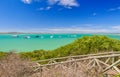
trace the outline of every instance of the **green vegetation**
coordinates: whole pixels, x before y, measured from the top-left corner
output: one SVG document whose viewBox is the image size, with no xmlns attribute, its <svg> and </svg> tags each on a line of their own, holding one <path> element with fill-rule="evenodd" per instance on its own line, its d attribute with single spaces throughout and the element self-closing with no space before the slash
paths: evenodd
<svg viewBox="0 0 120 77">
<path fill-rule="evenodd" d="M 116 51 L 120 51 L 120 41 L 118 40 L 112 39 L 105 36 L 87 36 L 80 38 L 76 40 L 72 43 L 65 46 L 63 46 L 54 50 L 50 51 L 38 50 L 36 50 L 32 52 L 21 52 L 20 55 L 22 58 L 27 58 L 28 60 L 28 58 L 32 60 L 36 60 L 47 59 L 51 58 L 60 57 L 76 55 L 88 54 L 92 53 L 105 52 Z"/>
<path fill-rule="evenodd" d="M 46 59 L 58 57 L 62 57 L 67 56 L 87 54 L 93 53 L 104 52 L 116 51 L 120 51 L 120 41 L 118 40 L 112 39 L 105 36 L 87 36 L 80 38 L 76 40 L 72 43 L 61 47 L 51 51 L 39 50 L 35 50 L 31 52 L 21 52 L 18 54 L 22 57 L 20 58 L 29 59 L 33 61 L 37 60 Z M 6 54 L 5 52 L 0 52 L 0 58 L 3 58 Z"/>
<path fill-rule="evenodd" d="M 62 67 L 61 69 L 62 64 L 61 66 L 57 65 L 54 65 L 51 67 L 52 66 L 48 67 L 46 65 L 45 69 L 43 66 L 42 71 L 36 63 L 31 61 L 20 58 L 21 57 L 17 54 L 13 52 L 8 52 L 10 53 L 7 53 L 6 57 L 3 58 L 5 59 L 1 59 L 0 62 L 0 77 L 79 77 L 77 76 L 84 77 L 102 77 L 102 73 L 101 75 L 98 71 L 95 71 L 99 68 L 90 69 L 92 68 L 88 67 L 86 63 L 84 63 L 78 62 L 77 68 L 75 67 L 71 67 L 69 66 L 73 66 L 68 63 L 69 64 L 68 67 Z M 66 64 L 65 66 L 67 66 Z M 47 69 L 49 70 L 46 70 Z"/>
<path fill-rule="evenodd" d="M 113 76 L 116 77 L 120 77 L 120 75 L 115 75 L 117 76 Z"/>
<path fill-rule="evenodd" d="M 4 52 L 0 52 L 0 59 L 5 57 L 6 55 L 6 53 Z"/>
<path fill-rule="evenodd" d="M 6 77 L 10 76 L 15 77 L 38 77 L 41 75 L 37 72 L 34 72 L 34 68 L 30 67 L 33 66 L 35 66 L 34 62 L 30 62 L 29 60 L 35 61 L 36 60 L 48 59 L 51 58 L 60 57 L 76 55 L 88 54 L 92 53 L 105 52 L 116 51 L 120 51 L 120 40 L 117 40 L 109 38 L 105 36 L 85 36 L 87 37 L 83 37 L 76 40 L 72 43 L 61 47 L 51 51 L 39 50 L 35 50 L 32 52 L 26 52 L 14 53 L 0 52 L 0 64 L 1 62 L 0 68 L 2 72 L 0 72 L 0 77 Z M 77 71 L 78 72 L 72 72 L 71 75 L 72 77 L 74 73 L 75 74 L 78 74 L 83 73 L 80 75 L 84 75 L 86 77 L 93 77 L 93 76 L 97 77 L 101 77 L 101 75 L 94 69 L 90 70 L 89 74 L 88 71 L 85 70 L 81 72 L 80 68 L 80 66 Z M 54 76 L 58 74 L 56 73 L 61 73 L 62 70 L 63 72 L 63 69 L 61 70 L 54 69 L 54 71 L 58 71 L 53 73 L 52 74 Z M 58 77 L 63 77 L 64 74 L 64 77 L 68 77 L 66 73 L 62 73 L 63 74 L 59 74 Z M 45 72 L 43 76 L 45 75 L 46 76 L 50 75 L 51 73 L 46 70 L 48 72 Z M 68 68 L 67 70 L 68 74 L 71 74 L 68 72 L 71 72 Z M 120 77 L 120 75 L 118 75 L 114 77 Z M 83 64 L 82 67 L 84 66 L 85 67 L 86 64 Z M 84 68 L 81 68 L 83 70 Z M 79 65 L 81 65 L 80 63 Z M 12 72 L 11 70 L 12 68 Z M 48 74 L 49 72 L 50 74 Z"/>
</svg>

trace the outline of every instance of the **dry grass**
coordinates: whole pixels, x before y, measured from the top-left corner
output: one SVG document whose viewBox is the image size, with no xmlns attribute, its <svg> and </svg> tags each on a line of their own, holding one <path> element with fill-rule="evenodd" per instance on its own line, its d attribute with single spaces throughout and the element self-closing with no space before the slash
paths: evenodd
<svg viewBox="0 0 120 77">
<path fill-rule="evenodd" d="M 35 72 L 34 71 L 33 65 L 34 66 L 35 64 L 34 63 L 27 60 L 23 60 L 20 58 L 19 57 L 17 54 L 13 53 L 9 53 L 4 59 L 0 60 L 0 77 L 101 77 L 99 73 L 96 68 L 92 69 L 88 68 L 85 64 L 83 64 L 80 62 L 74 65 L 74 64 L 57 65 L 48 67 L 49 68 L 43 67 L 42 69 Z"/>
<path fill-rule="evenodd" d="M 12 52 L 10 53 L 7 54 L 7 55 L 4 59 L 0 60 L 0 77 L 29 77 L 32 73 L 32 69 L 34 68 L 31 67 L 33 63 L 30 62 L 25 60 L 21 60 L 18 55 Z"/>
<path fill-rule="evenodd" d="M 99 73 L 101 72 L 96 69 L 98 68 L 93 68 L 91 69 L 87 67 L 85 67 L 87 66 L 80 63 L 82 62 L 77 63 L 77 66 L 74 65 L 74 64 L 71 66 L 70 67 L 68 63 L 68 65 L 63 65 L 65 64 L 61 65 L 62 64 L 58 65 L 52 66 L 45 68 L 47 67 L 44 67 L 36 73 L 33 74 L 32 77 L 101 77 L 103 76 Z"/>
</svg>

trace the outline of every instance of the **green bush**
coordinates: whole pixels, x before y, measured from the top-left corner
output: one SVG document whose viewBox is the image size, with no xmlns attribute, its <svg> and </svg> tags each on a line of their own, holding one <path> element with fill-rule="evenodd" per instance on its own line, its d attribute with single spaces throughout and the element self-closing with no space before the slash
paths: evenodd
<svg viewBox="0 0 120 77">
<path fill-rule="evenodd" d="M 32 60 L 37 60 L 46 59 L 58 57 L 61 57 L 73 55 L 77 55 L 88 54 L 92 53 L 105 52 L 116 51 L 120 51 L 120 41 L 118 40 L 112 39 L 105 36 L 87 36 L 80 38 L 76 40 L 72 43 L 58 48 L 54 50 L 48 51 L 40 50 L 36 50 L 32 52 L 21 52 L 20 54 L 22 58 L 28 58 Z"/>
<path fill-rule="evenodd" d="M 0 59 L 5 57 L 6 55 L 6 53 L 4 52 L 0 52 Z"/>
<path fill-rule="evenodd" d="M 117 76 L 113 76 L 116 77 L 120 77 L 120 75 L 115 75 Z"/>
</svg>

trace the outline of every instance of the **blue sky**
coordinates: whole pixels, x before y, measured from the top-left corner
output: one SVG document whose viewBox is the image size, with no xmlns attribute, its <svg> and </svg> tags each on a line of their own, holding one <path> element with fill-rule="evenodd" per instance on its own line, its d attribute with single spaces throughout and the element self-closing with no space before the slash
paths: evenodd
<svg viewBox="0 0 120 77">
<path fill-rule="evenodd" d="M 0 32 L 16 32 L 14 31 L 23 32 L 119 32 L 120 34 L 120 0 L 0 0 Z"/>
</svg>

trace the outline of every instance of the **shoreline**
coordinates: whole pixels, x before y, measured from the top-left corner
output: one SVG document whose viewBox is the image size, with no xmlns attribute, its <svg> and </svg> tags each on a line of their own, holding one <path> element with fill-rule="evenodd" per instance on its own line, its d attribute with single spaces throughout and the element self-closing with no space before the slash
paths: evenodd
<svg viewBox="0 0 120 77">
<path fill-rule="evenodd" d="M 79 34 L 74 37 L 74 34 L 70 34 L 71 37 L 68 37 L 69 33 L 68 35 L 64 35 L 64 33 L 62 38 L 59 38 L 59 33 L 57 36 L 56 34 L 51 36 L 55 36 L 53 40 L 53 38 L 50 38 L 51 34 L 49 34 L 46 36 L 42 35 L 42 34 L 40 35 L 39 33 L 40 38 L 39 36 L 39 39 L 36 39 L 35 37 L 37 34 L 35 36 L 31 34 L 27 35 L 28 34 L 26 34 L 22 36 L 22 34 L 20 34 L 18 39 L 14 38 L 11 38 L 13 37 L 9 34 L 7 35 L 3 34 L 3 36 L 1 33 L 1 36 L 5 37 L 0 40 L 1 44 L 0 47 L 1 47 L 0 51 L 7 51 L 5 52 L 12 50 L 14 50 L 20 52 L 18 51 L 22 52 L 21 51 L 25 52 L 23 51 L 28 51 L 41 50 L 39 49 L 44 50 L 53 50 L 60 47 L 68 44 L 74 42 L 74 40 L 77 40 L 75 39 L 80 38 L 86 36 L 90 36 L 92 35 L 88 35 L 84 34 L 86 35 Z M 107 36 L 109 37 L 110 38 L 112 38 L 117 40 L 120 39 L 120 36 L 118 35 L 114 35 L 116 34 L 112 35 L 112 34 Z M 24 39 L 23 40 L 24 36 L 28 36 L 30 35 L 31 35 L 30 37 L 32 38 L 30 39 Z M 106 36 L 108 35 L 104 34 L 98 34 L 101 36 Z M 41 35 L 44 36 L 44 38 L 42 38 L 41 39 Z M 97 35 L 96 33 L 95 37 Z M 93 34 L 92 36 L 94 36 Z M 6 38 L 8 39 L 5 39 Z"/>
<path fill-rule="evenodd" d="M 120 33 L 109 33 L 105 32 L 107 33 L 103 32 L 0 32 L 0 34 L 120 34 Z"/>
</svg>

